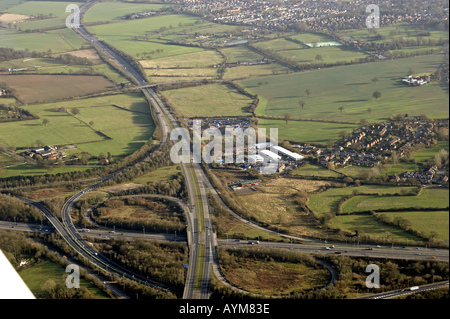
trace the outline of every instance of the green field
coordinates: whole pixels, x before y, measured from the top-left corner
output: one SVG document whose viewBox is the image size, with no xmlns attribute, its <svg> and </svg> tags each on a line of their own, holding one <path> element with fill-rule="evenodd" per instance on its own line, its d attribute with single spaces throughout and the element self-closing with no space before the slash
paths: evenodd
<svg viewBox="0 0 450 319">
<path fill-rule="evenodd" d="M 411 222 L 411 228 L 424 233 L 428 234 L 432 232 L 436 232 L 437 238 L 448 241 L 449 239 L 449 211 L 412 211 L 410 212 L 400 212 L 380 213 L 380 215 L 387 215 L 392 218 L 399 217 L 405 218 Z"/>
<path fill-rule="evenodd" d="M 99 3 L 89 9 L 84 18 L 84 23 L 103 22 L 125 21 L 120 19 L 122 17 L 128 14 L 139 13 L 141 12 L 154 11 L 168 6 L 164 4 L 133 3 L 131 2 L 110 1 Z"/>
<path fill-rule="evenodd" d="M 312 194 L 309 196 L 308 205 L 318 218 L 324 214 L 329 213 L 336 213 L 339 205 L 345 198 L 353 194 L 354 191 L 365 194 L 374 194 L 373 198 L 383 198 L 379 195 L 388 194 L 394 194 L 399 193 L 403 190 L 410 192 L 416 192 L 418 187 L 399 187 L 371 185 L 364 185 L 366 186 L 355 187 L 331 188 L 324 192 Z M 406 201 L 411 200 L 414 196 L 396 196 L 399 198 Z M 394 202 L 394 196 L 386 197 L 389 198 Z M 357 196 L 352 199 L 357 199 L 365 196 Z"/>
<path fill-rule="evenodd" d="M 8 139 L 1 139 L 8 146 L 14 145 L 18 148 L 29 147 L 37 140 L 41 140 L 46 145 L 78 145 L 78 149 L 97 155 L 102 152 L 110 152 L 116 156 L 122 156 L 136 150 L 152 136 L 154 127 L 147 102 L 140 94 L 125 94 L 97 98 L 76 100 L 65 102 L 27 106 L 26 109 L 39 116 L 39 120 L 5 123 L 0 126 L 0 137 L 8 136 Z M 59 107 L 70 109 L 77 107 L 80 111 L 76 118 L 70 114 L 58 111 Z M 114 139 L 109 140 L 95 131 L 101 131 Z M 49 124 L 45 127 L 42 123 L 43 118 L 50 119 Z M 88 125 L 91 121 L 95 122 L 92 127 Z M 11 135 L 12 130 L 17 133 Z"/>
<path fill-rule="evenodd" d="M 290 72 L 289 68 L 284 67 L 277 63 L 267 64 L 247 66 L 242 66 L 227 68 L 223 79 L 239 79 L 256 77 L 272 75 L 277 74 L 284 74 Z"/>
<path fill-rule="evenodd" d="M 426 148 L 419 151 L 414 154 L 413 158 L 418 162 L 424 162 L 428 160 L 428 161 L 433 162 L 434 160 L 434 156 L 436 155 L 443 149 L 448 152 L 449 152 L 449 142 L 444 141 L 440 141 L 442 142 L 439 142 L 434 146 L 430 148 Z"/>
<path fill-rule="evenodd" d="M 35 58 L 19 59 L 2 62 L 0 64 L 0 69 L 13 68 L 33 68 L 23 72 L 27 74 L 94 74 L 103 75 L 117 84 L 130 82 L 127 79 L 106 63 L 94 63 L 92 66 L 88 65 L 68 65 L 61 61 L 58 61 L 51 58 Z M 70 54 L 77 54 L 74 52 L 70 52 Z"/>
<path fill-rule="evenodd" d="M 351 48 L 342 46 L 329 46 L 313 48 L 285 39 L 276 39 L 268 41 L 260 42 L 253 45 L 258 49 L 263 50 L 272 50 L 273 53 L 282 58 L 286 59 L 292 63 L 300 65 L 304 64 L 319 63 L 332 64 L 346 61 L 347 63 L 367 57 L 369 55 L 361 51 L 357 51 Z M 316 57 L 320 55 L 321 59 L 317 60 Z"/>
<path fill-rule="evenodd" d="M 259 80 L 255 79 L 239 82 L 252 93 L 262 97 L 261 102 L 256 110 L 256 114 L 282 116 L 287 112 L 294 118 L 329 119 L 347 121 L 358 121 L 365 118 L 370 122 L 377 122 L 386 121 L 391 114 L 401 114 L 418 115 L 425 114 L 431 118 L 445 118 L 449 116 L 448 105 L 448 94 L 439 83 L 432 83 L 422 87 L 410 87 L 400 83 L 399 79 L 405 77 L 410 66 L 416 73 L 434 73 L 442 61 L 442 55 L 431 55 L 413 58 L 339 67 L 306 72 L 268 77 L 264 78 L 268 85 L 258 86 Z M 378 101 L 371 97 L 374 91 L 380 91 L 383 95 Z M 381 80 L 376 83 L 372 82 L 373 77 L 377 77 Z M 303 109 L 299 106 L 299 101 L 304 101 L 305 105 Z M 307 97 L 306 90 L 310 90 L 311 94 Z M 370 107 L 372 112 L 368 113 Z M 338 109 L 344 107 L 342 111 Z"/>
<path fill-rule="evenodd" d="M 235 63 L 239 61 L 253 61 L 262 60 L 263 58 L 264 57 L 259 54 L 254 52 L 245 46 L 239 45 L 241 46 L 237 46 L 226 48 L 221 48 L 220 50 L 227 58 L 227 62 L 230 63 Z"/>
<path fill-rule="evenodd" d="M 74 31 L 65 27 L 64 29 L 54 30 L 43 33 L 19 33 L 13 29 L 0 29 L 0 36 L 2 39 L 2 47 L 14 48 L 16 50 L 25 50 L 41 52 L 46 52 L 50 49 L 52 53 L 61 53 L 75 50 L 89 46 L 86 42 L 76 35 Z"/>
<path fill-rule="evenodd" d="M 172 28 L 177 29 L 179 24 L 186 25 L 193 25 L 199 18 L 182 15 L 166 15 L 145 19 L 133 20 L 110 24 L 101 25 L 89 27 L 89 30 L 101 39 L 107 42 L 113 46 L 138 59 L 145 59 L 145 57 L 150 55 L 152 59 L 188 53 L 203 51 L 204 49 L 185 46 L 169 44 L 157 39 L 158 31 L 161 27 L 169 28 L 172 24 Z M 150 37 L 149 41 L 142 41 L 132 40 L 136 36 L 145 36 L 147 33 Z"/>
<path fill-rule="evenodd" d="M 216 84 L 212 84 L 161 92 L 170 102 L 181 116 L 186 117 L 203 116 L 201 117 L 234 116 L 248 115 L 248 110 L 252 101 L 250 98 L 237 92 L 234 88 L 228 85 Z"/>
<path fill-rule="evenodd" d="M 98 134 L 92 129 L 88 127 L 75 118 L 68 114 L 42 108 L 39 105 L 27 108 L 42 118 L 38 120 L 2 123 L 0 126 L 0 138 L 3 144 L 10 146 L 14 146 L 17 148 L 23 148 L 30 147 L 37 140 L 41 140 L 47 145 L 62 145 L 82 143 L 102 140 L 106 139 Z M 42 122 L 43 117 L 50 120 L 49 124 L 45 127 Z"/>
<path fill-rule="evenodd" d="M 397 38 L 400 38 L 416 40 L 420 33 L 423 33 L 423 31 L 429 31 L 431 36 L 422 36 L 422 38 L 428 40 L 429 38 L 434 40 L 438 40 L 441 38 L 448 41 L 449 37 L 449 32 L 429 29 L 422 30 L 418 26 L 410 25 L 406 23 L 400 23 L 390 26 L 383 26 L 382 28 L 376 29 L 376 33 L 385 37 L 375 41 L 379 43 L 385 42 L 389 42 Z M 350 30 L 340 31 L 339 34 L 347 38 L 350 38 L 356 40 L 373 40 L 371 39 L 374 35 L 370 29 L 364 28 L 360 30 Z"/>
<path fill-rule="evenodd" d="M 340 123 L 305 121 L 290 121 L 286 124 L 285 120 L 260 118 L 258 126 L 260 128 L 265 128 L 268 133 L 270 128 L 278 128 L 278 137 L 285 140 L 326 145 L 329 141 L 334 142 L 340 139 L 339 132 L 343 130 L 350 132 L 357 127 L 357 125 Z"/>
<path fill-rule="evenodd" d="M 6 11 L 8 9 L 23 3 L 27 2 L 27 0 L 2 0 L 0 3 L 0 12 Z"/>
<path fill-rule="evenodd" d="M 219 64 L 223 61 L 223 57 L 215 51 L 211 50 L 200 51 L 191 53 L 187 53 L 182 55 L 172 56 L 161 58 L 149 60 L 142 60 L 141 65 L 145 68 L 154 69 L 158 69 L 199 68 L 209 68 L 215 65 Z"/>
<path fill-rule="evenodd" d="M 20 276 L 36 298 L 43 298 L 43 287 L 47 280 L 52 280 L 56 283 L 61 283 L 59 284 L 65 285 L 65 281 L 63 279 L 64 274 L 68 274 L 65 272 L 65 268 L 53 262 L 47 260 L 40 263 L 20 272 Z M 84 287 L 88 289 L 91 294 L 96 298 L 103 299 L 109 299 L 109 297 L 101 291 L 101 290 L 82 278 L 80 278 L 80 287 Z"/>
<path fill-rule="evenodd" d="M 338 228 L 349 231 L 354 232 L 358 231 L 358 235 L 362 235 L 380 238 L 384 238 L 386 240 L 385 244 L 390 244 L 390 239 L 396 239 L 394 240 L 404 239 L 420 241 L 421 239 L 411 234 L 406 231 L 394 226 L 387 225 L 378 221 L 370 215 L 346 215 L 342 216 L 337 216 L 332 220 L 331 225 L 334 228 Z"/>
<path fill-rule="evenodd" d="M 325 34 L 315 33 L 302 33 L 304 34 L 300 34 L 289 37 L 304 43 L 312 43 L 316 42 L 317 43 L 334 41 L 335 40 L 331 37 Z"/>
<path fill-rule="evenodd" d="M 55 27 L 66 28 L 65 21 L 69 13 L 66 13 L 66 8 L 69 3 L 61 1 L 28 1 L 28 2 L 18 5 L 6 10 L 7 13 L 14 14 L 21 14 L 31 16 L 36 16 L 40 14 L 47 16 L 49 18 L 38 20 L 28 21 L 22 22 L 17 24 L 18 29 L 26 30 L 30 30 L 44 28 Z M 70 2 L 76 5 L 81 6 L 82 2 Z"/>
<path fill-rule="evenodd" d="M 344 213 L 352 213 L 360 211 L 380 210 L 381 209 L 387 210 L 391 209 L 414 208 L 440 208 L 444 209 L 449 207 L 449 202 L 448 189 L 430 188 L 426 188 L 417 196 L 357 196 L 350 199 L 341 206 Z"/>
<path fill-rule="evenodd" d="M 74 145 L 78 148 L 66 153 L 70 156 L 86 152 L 93 156 L 97 156 L 101 153 L 110 153 L 114 157 L 123 157 L 137 150 L 151 138 L 155 128 L 148 103 L 140 93 L 115 95 L 56 103 L 27 106 L 26 109 L 39 116 L 40 120 L 4 123 L 0 126 L 0 143 L 6 146 L 14 146 L 18 148 L 28 148 L 39 139 L 43 144 L 60 146 L 69 145 Z M 7 177 L 21 175 L 40 175 L 48 173 L 56 173 L 89 169 L 89 167 L 77 166 L 68 166 L 51 170 L 43 169 L 28 165 L 16 165 L 3 170 L 0 177 Z M 66 108 L 70 111 L 74 108 L 78 108 L 80 112 L 76 117 L 68 113 L 57 111 L 61 108 Z M 43 118 L 51 120 L 45 127 L 42 123 Z M 92 126 L 88 123 L 94 122 Z M 101 131 L 104 135 L 96 131 Z"/>
<path fill-rule="evenodd" d="M 55 174 L 72 172 L 79 171 L 85 171 L 93 167 L 85 166 L 71 166 L 73 165 L 68 166 L 52 168 L 49 169 L 45 168 L 39 168 L 35 166 L 23 164 L 21 165 L 11 166 L 0 171 L 0 178 L 5 178 L 17 176 L 38 176 L 48 174 Z"/>
</svg>

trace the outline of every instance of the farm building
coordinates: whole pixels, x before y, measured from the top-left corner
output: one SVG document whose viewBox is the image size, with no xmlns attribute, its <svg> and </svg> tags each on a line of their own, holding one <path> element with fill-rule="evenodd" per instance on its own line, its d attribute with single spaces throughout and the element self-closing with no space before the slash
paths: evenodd
<svg viewBox="0 0 450 319">
<path fill-rule="evenodd" d="M 418 76 L 414 77 L 410 75 L 408 76 L 401 81 L 404 82 L 410 85 L 416 86 L 419 85 L 424 85 L 430 82 L 431 79 L 430 76 Z"/>
</svg>

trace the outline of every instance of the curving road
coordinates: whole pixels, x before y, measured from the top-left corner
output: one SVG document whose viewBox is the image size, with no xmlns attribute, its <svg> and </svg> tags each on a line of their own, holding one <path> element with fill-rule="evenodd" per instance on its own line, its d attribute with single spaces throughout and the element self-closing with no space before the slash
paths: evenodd
<svg viewBox="0 0 450 319">
<path fill-rule="evenodd" d="M 208 298 L 209 277 L 201 278 L 203 288 L 199 294 L 196 290 L 195 287 L 199 249 L 199 231 L 198 227 L 197 208 L 208 206 L 206 197 L 198 197 L 196 190 L 202 186 L 196 185 L 191 174 L 194 168 L 192 164 L 181 164 L 184 175 L 186 179 L 191 210 L 192 220 L 191 219 L 190 231 L 192 235 L 190 239 L 190 257 L 185 289 L 183 296 L 188 299 L 197 298 Z M 102 51 L 122 67 L 134 81 L 138 85 L 143 86 L 142 91 L 157 114 L 157 119 L 162 130 L 163 139 L 158 147 L 154 152 L 158 150 L 167 142 L 171 128 L 177 128 L 178 124 L 172 115 L 156 94 L 151 87 L 147 87 L 146 79 L 125 60 L 107 46 L 93 36 L 82 26 L 75 30 L 82 38 L 93 46 Z M 124 170 L 123 169 L 103 177 L 102 181 L 89 187 L 75 195 L 65 204 L 62 211 L 63 221 L 69 235 L 73 238 L 79 238 L 80 236 L 74 226 L 70 216 L 70 211 L 74 202 L 80 198 L 86 193 L 98 187 L 103 183 L 113 178 Z M 81 16 L 98 1 L 93 0 L 87 3 L 80 8 Z M 204 259 L 203 269 L 207 268 L 207 258 Z M 153 154 L 149 154 L 143 161 Z"/>
</svg>

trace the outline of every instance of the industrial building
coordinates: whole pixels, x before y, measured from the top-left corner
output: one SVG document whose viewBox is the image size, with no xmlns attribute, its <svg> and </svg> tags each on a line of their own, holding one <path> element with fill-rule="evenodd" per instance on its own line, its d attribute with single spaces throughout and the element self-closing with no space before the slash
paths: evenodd
<svg viewBox="0 0 450 319">
<path fill-rule="evenodd" d="M 259 155 L 260 154 L 268 159 L 273 161 L 277 161 L 281 160 L 281 156 L 280 156 L 275 153 L 268 150 L 263 150 L 259 151 Z"/>
<path fill-rule="evenodd" d="M 262 156 L 258 155 L 248 155 L 248 163 L 251 164 L 262 163 L 264 162 L 264 158 Z"/>
<path fill-rule="evenodd" d="M 282 147 L 278 146 L 273 146 L 272 148 L 280 153 L 285 156 L 292 160 L 299 161 L 304 159 L 304 157 L 299 154 L 292 152 Z"/>
</svg>

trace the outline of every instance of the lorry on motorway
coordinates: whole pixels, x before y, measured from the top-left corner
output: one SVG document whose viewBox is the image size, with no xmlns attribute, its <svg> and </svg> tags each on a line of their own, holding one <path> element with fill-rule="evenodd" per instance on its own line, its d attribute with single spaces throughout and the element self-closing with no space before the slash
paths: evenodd
<svg viewBox="0 0 450 319">
<path fill-rule="evenodd" d="M 410 287 L 409 290 L 412 291 L 417 290 L 420 288 L 417 286 L 412 286 L 414 287 Z"/>
</svg>

